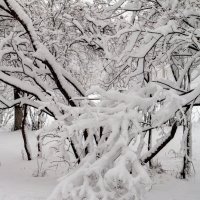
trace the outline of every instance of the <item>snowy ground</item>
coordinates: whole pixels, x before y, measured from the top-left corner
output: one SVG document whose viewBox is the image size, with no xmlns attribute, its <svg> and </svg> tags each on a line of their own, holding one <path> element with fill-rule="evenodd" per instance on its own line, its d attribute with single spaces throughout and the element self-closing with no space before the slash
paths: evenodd
<svg viewBox="0 0 200 200">
<path fill-rule="evenodd" d="M 56 175 L 41 177 L 33 177 L 32 175 L 34 170 L 37 169 L 37 164 L 36 160 L 30 162 L 22 159 L 22 141 L 20 132 L 9 133 L 2 129 L 0 132 L 0 200 L 45 200 L 57 183 L 56 179 L 57 179 Z M 145 196 L 145 200 L 200 200 L 200 132 L 200 125 L 194 124 L 193 129 L 193 142 L 194 146 L 193 151 L 194 157 L 193 162 L 195 169 L 196 175 L 188 181 L 180 180 L 173 177 L 181 170 L 181 161 L 178 157 L 178 151 L 180 144 L 181 131 L 180 129 L 175 138 L 164 150 L 158 157 L 161 164 L 166 173 L 157 175 L 153 179 L 154 184 L 152 188 Z M 32 143 L 36 142 L 32 132 L 30 139 Z M 170 149 L 175 149 L 177 153 L 175 153 Z"/>
<path fill-rule="evenodd" d="M 182 159 L 179 158 L 180 140 L 181 136 L 182 136 L 180 128 L 179 128 L 175 137 L 157 157 L 162 166 L 166 173 L 158 175 L 156 175 L 153 179 L 154 184 L 153 185 L 152 190 L 148 192 L 145 196 L 146 196 L 145 200 L 200 200 L 200 124 L 196 123 L 193 126 L 193 162 L 195 173 L 189 181 L 177 179 L 176 176 L 178 176 L 182 166 Z"/>
<path fill-rule="evenodd" d="M 32 175 L 34 170 L 37 169 L 37 164 L 36 160 L 32 161 L 28 161 L 22 160 L 22 155 L 21 151 L 22 147 L 22 141 L 21 137 L 20 132 L 9 133 L 0 129 L 0 189 L 0 200 L 41 200 L 45 199 L 50 193 L 56 184 L 56 178 L 46 177 L 33 177 Z M 31 141 L 34 142 L 34 137 L 31 137 Z"/>
</svg>

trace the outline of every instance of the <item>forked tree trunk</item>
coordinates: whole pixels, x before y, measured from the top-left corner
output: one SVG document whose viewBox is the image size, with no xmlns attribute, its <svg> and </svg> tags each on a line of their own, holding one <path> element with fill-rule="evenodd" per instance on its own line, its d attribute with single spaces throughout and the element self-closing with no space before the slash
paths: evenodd
<svg viewBox="0 0 200 200">
<path fill-rule="evenodd" d="M 17 130 L 21 130 L 22 126 L 23 115 L 23 111 L 22 107 L 21 107 L 18 105 L 17 104 L 14 108 L 14 128 L 15 132 Z M 19 98 L 20 98 L 19 92 L 21 92 L 17 89 L 14 89 L 14 100 L 18 99 Z"/>
</svg>

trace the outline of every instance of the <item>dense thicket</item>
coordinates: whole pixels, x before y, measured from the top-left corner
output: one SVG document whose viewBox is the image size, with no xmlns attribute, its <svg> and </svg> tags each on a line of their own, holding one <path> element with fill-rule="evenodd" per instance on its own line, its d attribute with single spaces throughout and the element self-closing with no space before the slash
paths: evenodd
<svg viewBox="0 0 200 200">
<path fill-rule="evenodd" d="M 183 162 L 183 168 L 180 174 L 183 179 L 190 174 L 190 169 L 192 156 L 191 129 L 191 116 L 192 108 L 199 105 L 200 86 L 198 82 L 200 73 L 199 67 L 200 43 L 200 6 L 197 0 L 157 0 L 153 1 L 125 0 L 111 1 L 99 0 L 92 3 L 76 0 L 65 1 L 51 0 L 34 1 L 1 0 L 0 5 L 0 81 L 23 93 L 18 99 L 11 98 L 6 91 L 0 95 L 1 109 L 7 109 L 19 105 L 29 106 L 49 115 L 55 119 L 53 125 L 47 129 L 41 129 L 38 133 L 39 143 L 52 137 L 54 142 L 51 148 L 69 163 L 70 167 L 75 163 L 76 169 L 64 178 L 49 199 L 124 199 L 141 199 L 142 185 L 149 186 L 151 182 L 142 165 L 150 161 L 174 137 L 178 125 L 183 125 L 183 140 L 182 144 Z M 171 131 L 162 135 L 160 139 L 155 146 L 151 146 L 152 129 L 162 129 L 172 122 Z M 148 135 L 148 150 L 144 149 L 145 139 Z"/>
</svg>

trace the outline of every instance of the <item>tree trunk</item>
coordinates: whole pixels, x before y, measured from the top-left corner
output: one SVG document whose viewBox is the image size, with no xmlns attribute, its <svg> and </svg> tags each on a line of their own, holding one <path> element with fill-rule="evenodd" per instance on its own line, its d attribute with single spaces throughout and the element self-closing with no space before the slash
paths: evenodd
<svg viewBox="0 0 200 200">
<path fill-rule="evenodd" d="M 3 114 L 4 114 L 2 110 L 0 112 L 0 127 L 2 127 L 3 123 Z"/>
<path fill-rule="evenodd" d="M 73 141 L 71 139 L 70 143 L 73 151 L 76 159 L 77 159 L 77 163 L 80 164 L 81 160 L 79 154 L 78 156 L 78 152 Z"/>
<path fill-rule="evenodd" d="M 148 141 L 148 151 L 150 151 L 152 147 L 152 130 L 149 130 Z M 153 164 L 152 165 L 152 160 L 149 160 L 149 167 L 152 168 Z"/>
<path fill-rule="evenodd" d="M 18 105 L 17 104 L 14 108 L 14 128 L 15 132 L 17 130 L 21 130 L 22 126 L 23 115 L 23 111 L 22 107 L 21 107 Z M 18 89 L 14 89 L 14 100 L 18 99 L 19 97 L 20 99 L 19 91 Z"/>
<path fill-rule="evenodd" d="M 88 137 L 88 130 L 86 128 L 83 133 L 84 139 L 86 141 Z M 84 150 L 85 154 L 85 157 L 89 152 L 89 150 L 87 145 Z"/>
<path fill-rule="evenodd" d="M 37 138 L 37 148 L 38 152 L 37 155 L 39 158 L 42 157 L 42 146 L 40 138 L 40 135 L 38 135 Z"/>
<path fill-rule="evenodd" d="M 195 102 L 195 100 L 194 100 L 189 107 L 186 108 L 184 121 L 183 122 L 183 149 L 184 153 L 182 171 L 181 169 L 180 176 L 181 178 L 185 179 L 191 174 L 191 170 L 192 152 L 192 125 L 191 118 L 193 106 Z M 190 90 L 191 86 L 191 75 L 189 71 L 188 73 L 184 80 L 185 88 L 188 92 Z"/>
<path fill-rule="evenodd" d="M 180 177 L 184 179 L 186 179 L 191 173 L 191 169 L 192 151 L 192 124 L 191 119 L 192 105 L 188 111 L 186 111 L 186 121 L 183 126 L 184 142 L 184 153 L 183 162 L 182 171 L 180 173 Z"/>
<path fill-rule="evenodd" d="M 150 151 L 152 147 L 152 131 L 150 128 L 148 136 L 148 151 Z M 147 123 L 150 124 L 151 124 L 151 115 L 152 114 L 148 113 L 147 118 Z M 152 164 L 152 160 L 149 160 L 149 166 L 151 169 L 153 165 Z"/>
<path fill-rule="evenodd" d="M 22 122 L 22 136 L 24 144 L 25 151 L 27 155 L 27 159 L 30 160 L 31 160 L 31 153 L 27 138 L 25 128 L 26 124 L 27 110 L 27 105 L 25 105 L 24 108 L 24 116 Z"/>
</svg>

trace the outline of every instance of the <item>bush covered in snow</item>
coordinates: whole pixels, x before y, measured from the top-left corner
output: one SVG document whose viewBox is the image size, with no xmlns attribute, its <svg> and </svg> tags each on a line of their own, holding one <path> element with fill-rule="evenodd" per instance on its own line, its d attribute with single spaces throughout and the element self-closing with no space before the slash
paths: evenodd
<svg viewBox="0 0 200 200">
<path fill-rule="evenodd" d="M 141 199 L 143 191 L 151 186 L 151 181 L 148 175 L 144 169 L 139 162 L 134 152 L 124 146 L 123 142 L 118 142 L 110 151 L 106 153 L 100 158 L 94 157 L 95 153 L 85 158 L 81 164 L 77 169 L 61 179 L 61 181 L 55 190 L 49 198 L 49 200 L 61 200 L 65 199 L 74 200 L 83 200 L 81 199 L 90 200 L 113 200 L 117 199 L 122 200 L 134 200 Z"/>
</svg>

